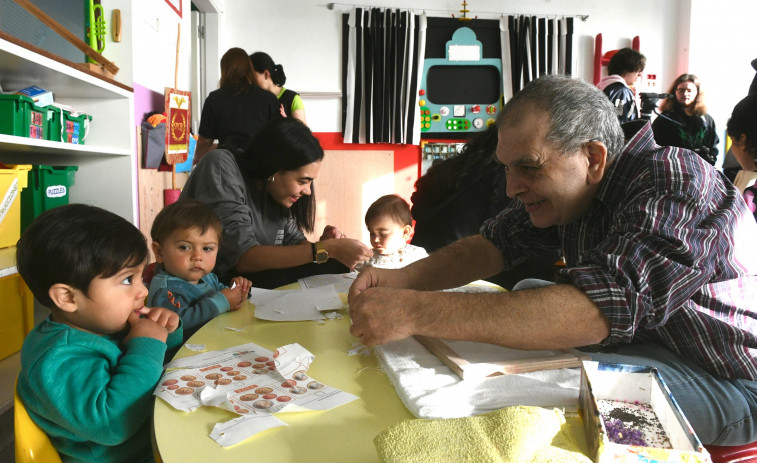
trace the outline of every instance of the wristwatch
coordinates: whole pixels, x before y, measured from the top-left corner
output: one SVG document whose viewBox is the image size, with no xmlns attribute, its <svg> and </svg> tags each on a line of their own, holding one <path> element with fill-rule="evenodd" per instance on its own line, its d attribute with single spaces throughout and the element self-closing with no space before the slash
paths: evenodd
<svg viewBox="0 0 757 463">
<path fill-rule="evenodd" d="M 318 242 L 312 244 L 313 259 L 313 263 L 321 264 L 327 262 L 329 257 L 328 253 L 323 246 L 322 242 L 318 241 Z"/>
</svg>

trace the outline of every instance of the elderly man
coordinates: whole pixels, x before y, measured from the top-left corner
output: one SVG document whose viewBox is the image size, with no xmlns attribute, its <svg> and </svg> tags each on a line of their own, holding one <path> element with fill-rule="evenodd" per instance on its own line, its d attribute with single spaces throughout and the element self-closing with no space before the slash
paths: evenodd
<svg viewBox="0 0 757 463">
<path fill-rule="evenodd" d="M 656 146 L 648 122 L 624 144 L 624 135 L 613 108 L 602 92 L 587 83 L 565 77 L 545 76 L 530 83 L 508 103 L 498 118 L 499 138 L 496 154 L 507 170 L 507 195 L 520 200 L 483 225 L 480 234 L 458 241 L 401 270 L 368 269 L 360 274 L 350 290 L 351 333 L 367 345 L 382 344 L 417 334 L 449 339 L 489 342 L 520 349 L 549 349 L 589 346 L 593 360 L 656 366 L 704 443 L 735 446 L 757 440 L 757 316 L 757 226 L 736 189 L 695 153 L 677 148 Z M 509 293 L 477 294 L 434 292 L 495 274 L 526 258 L 560 248 L 568 261 L 556 284 L 530 281 Z"/>
</svg>

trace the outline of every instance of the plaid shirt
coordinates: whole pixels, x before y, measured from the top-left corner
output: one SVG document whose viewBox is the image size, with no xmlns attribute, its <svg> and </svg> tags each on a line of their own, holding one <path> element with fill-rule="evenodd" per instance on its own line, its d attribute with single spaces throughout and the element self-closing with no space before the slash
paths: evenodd
<svg viewBox="0 0 757 463">
<path fill-rule="evenodd" d="M 648 340 L 656 341 L 693 360 L 714 374 L 729 378 L 757 379 L 757 225 L 737 189 L 712 167 L 691 151 L 670 147 L 660 147 L 655 144 L 650 126 L 646 124 L 626 145 L 623 152 L 609 167 L 591 208 L 583 217 L 568 225 L 539 229 L 533 226 L 520 202 L 484 223 L 480 232 L 501 250 L 507 267 L 523 259 L 523 248 L 534 254 L 547 249 L 562 249 L 568 266 L 560 274 L 560 282 L 571 283 L 589 296 L 610 321 L 611 333 L 601 344 L 609 346 Z"/>
</svg>

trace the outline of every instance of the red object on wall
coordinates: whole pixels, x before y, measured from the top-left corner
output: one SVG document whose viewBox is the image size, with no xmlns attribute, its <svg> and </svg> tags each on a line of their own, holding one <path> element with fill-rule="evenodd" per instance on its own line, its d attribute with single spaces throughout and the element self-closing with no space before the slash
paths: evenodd
<svg viewBox="0 0 757 463">
<path fill-rule="evenodd" d="M 593 82 L 595 86 L 600 82 L 601 78 L 602 66 L 607 66 L 611 58 L 619 50 L 610 50 L 602 54 L 602 33 L 596 35 L 595 40 L 594 68 L 593 73 Z M 632 49 L 638 51 L 640 50 L 640 40 L 639 36 L 635 36 L 632 40 Z"/>
</svg>

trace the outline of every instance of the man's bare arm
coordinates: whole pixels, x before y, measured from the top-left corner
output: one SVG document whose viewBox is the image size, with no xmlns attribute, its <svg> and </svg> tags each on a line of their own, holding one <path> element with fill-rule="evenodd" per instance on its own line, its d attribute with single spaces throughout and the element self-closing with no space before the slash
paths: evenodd
<svg viewBox="0 0 757 463">
<path fill-rule="evenodd" d="M 575 347 L 597 343 L 609 335 L 609 322 L 596 305 L 581 291 L 570 285 L 552 285 L 542 288 L 494 294 L 479 294 L 425 292 L 379 288 L 368 289 L 350 301 L 352 323 L 351 332 L 367 345 L 382 344 L 417 334 L 447 339 L 487 342 L 520 349 L 550 349 Z"/>
</svg>

